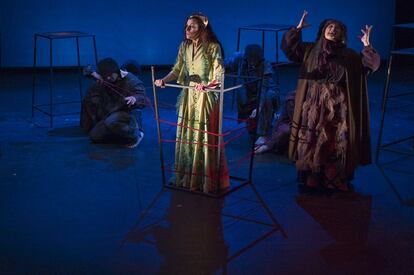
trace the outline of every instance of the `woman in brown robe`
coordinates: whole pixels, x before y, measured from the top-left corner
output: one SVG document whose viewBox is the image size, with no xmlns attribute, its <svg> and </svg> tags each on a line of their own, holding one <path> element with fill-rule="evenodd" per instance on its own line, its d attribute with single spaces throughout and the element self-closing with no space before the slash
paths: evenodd
<svg viewBox="0 0 414 275">
<path fill-rule="evenodd" d="M 369 111 L 366 80 L 366 74 L 378 70 L 380 63 L 380 56 L 370 44 L 369 37 L 372 26 L 366 26 L 362 31 L 361 40 L 364 46 L 360 55 L 353 50 L 346 47 L 347 31 L 345 25 L 338 20 L 326 19 L 321 23 L 316 41 L 312 43 L 303 43 L 301 37 L 302 28 L 308 26 L 305 20 L 308 12 L 304 11 L 303 15 L 297 27 L 285 32 L 282 43 L 282 49 L 288 58 L 293 61 L 302 63 L 296 90 L 295 107 L 289 145 L 289 156 L 291 160 L 295 161 L 298 172 L 298 179 L 309 187 L 347 191 L 357 165 L 371 164 Z"/>
</svg>

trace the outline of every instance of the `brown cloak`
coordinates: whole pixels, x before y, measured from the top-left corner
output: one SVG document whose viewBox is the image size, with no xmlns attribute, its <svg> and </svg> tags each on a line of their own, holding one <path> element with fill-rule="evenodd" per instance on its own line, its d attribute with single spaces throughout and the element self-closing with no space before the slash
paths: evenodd
<svg viewBox="0 0 414 275">
<path fill-rule="evenodd" d="M 344 49 L 344 58 L 343 63 L 345 68 L 348 117 L 348 147 L 346 161 L 346 170 L 351 173 L 359 165 L 371 164 L 370 126 L 368 97 L 367 90 L 366 75 L 369 70 L 376 71 L 379 66 L 380 58 L 378 54 L 371 46 L 363 48 L 362 57 L 353 50 L 348 48 Z M 284 36 L 282 43 L 282 49 L 290 60 L 297 62 L 301 62 L 302 66 L 306 66 L 309 55 L 315 43 L 302 43 L 300 30 L 290 29 Z M 299 78 L 296 89 L 295 108 L 293 118 L 289 146 L 289 158 L 295 162 L 297 159 L 298 132 L 301 124 L 302 107 L 308 90 L 309 79 Z"/>
</svg>

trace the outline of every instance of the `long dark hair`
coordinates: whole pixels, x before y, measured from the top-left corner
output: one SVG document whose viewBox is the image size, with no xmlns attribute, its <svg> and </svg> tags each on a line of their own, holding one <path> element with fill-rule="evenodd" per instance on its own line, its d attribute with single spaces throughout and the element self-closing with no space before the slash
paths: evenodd
<svg viewBox="0 0 414 275">
<path fill-rule="evenodd" d="M 203 44 L 216 43 L 220 45 L 220 47 L 223 60 L 224 58 L 224 51 L 221 43 L 214 32 L 211 24 L 208 20 L 206 16 L 200 13 L 193 13 L 193 14 L 189 16 L 186 20 L 184 24 L 184 37 L 183 41 L 187 44 L 189 44 L 193 42 L 191 40 L 186 38 L 186 34 L 187 22 L 190 18 L 196 21 L 199 27 L 199 35 L 200 39 Z"/>
</svg>

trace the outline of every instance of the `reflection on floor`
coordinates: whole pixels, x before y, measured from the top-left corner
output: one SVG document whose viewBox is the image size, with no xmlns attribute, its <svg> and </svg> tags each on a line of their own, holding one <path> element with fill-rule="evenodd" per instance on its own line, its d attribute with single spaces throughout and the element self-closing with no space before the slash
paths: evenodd
<svg viewBox="0 0 414 275">
<path fill-rule="evenodd" d="M 381 166 L 371 165 L 358 169 L 353 184 L 356 192 L 347 194 L 301 193 L 295 180 L 295 167 L 283 156 L 264 154 L 256 157 L 253 172 L 254 186 L 246 186 L 222 199 L 215 199 L 161 188 L 161 174 L 155 122 L 151 107 L 144 111 L 145 138 L 139 146 L 133 150 L 111 145 L 93 145 L 78 127 L 78 115 L 56 116 L 54 129 L 47 128 L 48 118 L 37 112 L 34 125 L 31 120 L 31 75 L 29 71 L 2 71 L 0 89 L 0 217 L 1 243 L 0 274 L 301 274 L 412 274 L 414 269 L 414 196 L 412 147 L 410 141 L 397 146 L 398 150 L 409 152 L 409 156 L 384 151 L 381 155 Z M 413 132 L 414 113 L 412 109 L 413 97 L 400 102 L 393 102 L 389 110 L 384 139 Z M 382 70 L 369 78 L 372 144 L 377 144 L 380 105 L 386 71 Z M 245 177 L 250 138 L 248 134 L 241 136 L 225 149 L 232 173 Z M 79 96 L 76 71 L 56 72 L 56 98 L 60 101 L 72 100 Z M 159 96 L 162 103 L 161 116 L 175 122 L 176 89 L 164 89 Z M 281 97 L 296 86 L 297 67 L 286 67 L 281 70 Z M 414 86 L 402 72 L 396 86 L 402 90 Z M 172 163 L 174 147 L 165 144 L 166 163 Z M 225 100 L 227 116 L 235 116 L 230 95 Z M 56 111 L 79 110 L 79 104 L 58 106 Z M 162 127 L 165 138 L 174 137 L 174 128 L 166 125 Z M 39 87 L 47 87 L 47 74 L 39 76 Z M 143 81 L 150 86 L 149 72 L 144 72 Z M 47 97 L 40 95 L 39 102 L 47 102 Z M 227 121 L 225 127 L 238 126 Z M 149 86 L 147 93 L 150 98 L 152 91 Z"/>
</svg>

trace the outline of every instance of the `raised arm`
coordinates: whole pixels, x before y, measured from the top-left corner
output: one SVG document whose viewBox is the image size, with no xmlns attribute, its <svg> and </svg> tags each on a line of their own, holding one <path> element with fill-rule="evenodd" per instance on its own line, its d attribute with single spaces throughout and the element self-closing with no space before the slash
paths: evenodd
<svg viewBox="0 0 414 275">
<path fill-rule="evenodd" d="M 370 35 L 372 28 L 372 26 L 365 25 L 365 29 L 360 29 L 363 34 L 360 38 L 364 46 L 363 50 L 361 52 L 362 58 L 362 62 L 365 68 L 367 68 L 369 71 L 374 72 L 379 69 L 380 63 L 380 56 L 370 43 Z"/>
<path fill-rule="evenodd" d="M 311 47 L 313 43 L 306 43 L 302 42 L 302 37 L 301 33 L 303 28 L 310 26 L 305 22 L 308 12 L 305 10 L 299 23 L 296 28 L 293 28 L 289 30 L 284 34 L 281 45 L 281 48 L 289 60 L 296 62 L 302 62 L 306 52 L 307 48 Z"/>
</svg>

